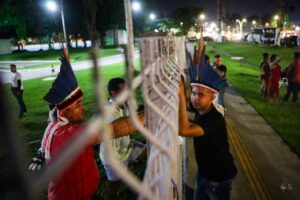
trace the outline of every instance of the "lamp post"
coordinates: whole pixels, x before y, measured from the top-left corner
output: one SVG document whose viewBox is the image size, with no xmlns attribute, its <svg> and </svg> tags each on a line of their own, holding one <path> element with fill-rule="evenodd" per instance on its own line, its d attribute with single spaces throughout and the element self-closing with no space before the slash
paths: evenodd
<svg viewBox="0 0 300 200">
<path fill-rule="evenodd" d="M 254 20 L 253 19 L 252 24 L 255 28 L 257 26 L 257 22 Z"/>
<path fill-rule="evenodd" d="M 239 23 L 239 26 L 240 34 L 244 33 L 243 32 L 243 25 L 246 21 L 247 23 L 247 20 L 245 18 L 241 20 L 237 19 L 236 20 L 237 23 Z"/>
<path fill-rule="evenodd" d="M 136 1 L 132 3 L 132 7 L 133 11 L 138 12 L 141 10 L 141 4 L 138 2 Z"/>
<path fill-rule="evenodd" d="M 274 18 L 273 18 L 276 23 L 276 27 L 278 27 L 278 22 L 280 18 L 279 15 L 275 15 Z"/>
<path fill-rule="evenodd" d="M 203 34 L 204 30 L 203 26 L 203 22 L 206 17 L 205 14 L 200 14 L 199 18 L 200 20 L 199 25 L 200 23 L 200 33 L 202 38 L 203 38 Z"/>
<path fill-rule="evenodd" d="M 154 13 L 150 13 L 149 15 L 149 19 L 152 21 L 154 21 L 156 19 L 156 15 Z"/>
<path fill-rule="evenodd" d="M 67 34 L 65 24 L 65 22 L 63 8 L 63 0 L 60 0 L 60 9 L 62 22 L 64 38 L 65 42 L 65 47 L 64 47 L 66 51 L 67 56 L 69 55 L 68 46 Z M 55 12 L 57 10 L 57 6 L 56 2 L 55 2 L 51 0 L 49 0 L 46 4 L 47 8 L 52 12 Z"/>
</svg>

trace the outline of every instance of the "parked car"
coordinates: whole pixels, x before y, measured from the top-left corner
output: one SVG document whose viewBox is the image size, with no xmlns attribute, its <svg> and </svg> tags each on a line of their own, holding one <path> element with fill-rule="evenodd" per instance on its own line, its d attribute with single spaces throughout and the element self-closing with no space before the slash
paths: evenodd
<svg viewBox="0 0 300 200">
<path fill-rule="evenodd" d="M 195 42 L 197 39 L 197 37 L 191 36 L 193 37 L 188 37 L 188 41 L 193 42 Z"/>
<path fill-rule="evenodd" d="M 249 34 L 246 34 L 242 36 L 241 41 L 242 42 L 247 42 L 247 37 L 248 39 Z"/>
<path fill-rule="evenodd" d="M 291 36 L 287 36 L 283 38 L 282 38 L 280 42 L 281 46 L 286 47 L 296 47 L 297 45 L 297 36 L 293 35 L 289 35 Z"/>
<path fill-rule="evenodd" d="M 226 36 L 222 36 L 222 42 L 228 42 L 228 38 Z"/>
<path fill-rule="evenodd" d="M 204 39 L 202 40 L 207 41 L 214 41 L 214 39 L 212 37 L 206 36 L 202 38 Z"/>
<path fill-rule="evenodd" d="M 252 42 L 260 44 L 274 44 L 275 38 L 276 28 L 272 27 L 266 27 L 264 28 L 254 28 L 252 31 Z"/>
</svg>

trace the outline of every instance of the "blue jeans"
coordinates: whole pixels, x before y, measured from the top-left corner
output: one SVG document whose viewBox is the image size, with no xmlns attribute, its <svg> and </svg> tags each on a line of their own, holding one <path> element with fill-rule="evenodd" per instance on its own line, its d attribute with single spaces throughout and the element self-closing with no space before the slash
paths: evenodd
<svg viewBox="0 0 300 200">
<path fill-rule="evenodd" d="M 287 92 L 284 98 L 285 101 L 288 101 L 291 94 L 291 93 L 293 94 L 293 98 L 292 100 L 293 102 L 297 102 L 298 97 L 299 83 L 297 82 L 288 82 Z"/>
<path fill-rule="evenodd" d="M 230 194 L 232 187 L 232 183 L 235 178 L 235 177 L 224 181 L 222 182 L 218 182 L 210 181 L 202 177 L 197 174 L 194 195 L 194 200 L 229 200 L 230 198 Z"/>
<path fill-rule="evenodd" d="M 18 102 L 20 109 L 19 117 L 21 117 L 23 114 L 24 113 L 28 112 L 27 111 L 27 109 L 23 99 L 23 90 L 18 91 L 16 88 L 11 88 L 13 94 L 16 98 Z"/>
</svg>

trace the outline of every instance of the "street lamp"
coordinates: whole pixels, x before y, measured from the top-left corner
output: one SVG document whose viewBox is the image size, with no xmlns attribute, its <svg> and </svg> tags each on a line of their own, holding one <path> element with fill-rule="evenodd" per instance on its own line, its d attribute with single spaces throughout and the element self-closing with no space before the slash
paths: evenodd
<svg viewBox="0 0 300 200">
<path fill-rule="evenodd" d="M 149 19 L 152 21 L 154 21 L 156 19 L 156 15 L 154 13 L 150 13 L 149 15 Z"/>
<path fill-rule="evenodd" d="M 132 3 L 132 7 L 133 11 L 139 12 L 141 9 L 141 4 L 140 3 L 135 1 L 135 2 Z"/>
<path fill-rule="evenodd" d="M 60 7 L 62 22 L 64 36 L 65 44 L 66 44 L 65 48 L 67 56 L 69 56 L 68 47 L 67 33 L 66 30 L 64 16 L 63 7 L 63 3 L 62 1 L 64 0 L 60 0 Z M 50 0 L 48 1 L 47 1 L 46 5 L 48 9 L 52 12 L 55 12 L 57 10 L 57 6 L 56 2 Z"/>
<path fill-rule="evenodd" d="M 200 32 L 202 38 L 203 36 L 204 29 L 203 26 L 203 22 L 206 16 L 204 15 L 206 14 L 200 14 L 199 18 L 200 20 L 200 24 L 199 22 L 200 26 Z"/>
<path fill-rule="evenodd" d="M 202 21 L 205 19 L 205 15 L 204 14 L 200 14 L 199 19 L 200 17 L 201 22 Z"/>
<path fill-rule="evenodd" d="M 46 4 L 47 8 L 52 12 L 55 12 L 57 9 L 57 4 L 56 3 L 52 1 L 48 1 Z"/>
<path fill-rule="evenodd" d="M 243 23 L 247 22 L 247 21 L 244 17 L 242 20 L 236 19 L 236 22 L 239 23 L 239 27 L 240 29 L 239 28 L 241 35 L 243 32 Z"/>
<path fill-rule="evenodd" d="M 276 27 L 278 27 L 278 20 L 280 19 L 279 15 L 275 15 L 274 18 L 273 18 L 276 23 Z"/>
<path fill-rule="evenodd" d="M 257 23 L 254 19 L 252 22 L 252 24 L 255 28 L 257 24 Z"/>
</svg>

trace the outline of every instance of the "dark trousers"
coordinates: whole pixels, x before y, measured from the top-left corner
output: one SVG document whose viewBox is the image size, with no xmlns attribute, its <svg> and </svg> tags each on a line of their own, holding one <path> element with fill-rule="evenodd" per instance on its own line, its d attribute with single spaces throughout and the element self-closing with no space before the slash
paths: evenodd
<svg viewBox="0 0 300 200">
<path fill-rule="evenodd" d="M 288 82 L 288 85 L 287 92 L 284 98 L 285 101 L 289 100 L 289 98 L 292 92 L 293 96 L 292 101 L 296 102 L 298 97 L 298 84 L 300 83 L 296 82 Z"/>
<path fill-rule="evenodd" d="M 20 109 L 19 117 L 20 115 L 20 118 L 23 114 L 23 113 L 27 112 L 27 109 L 23 99 L 23 90 L 19 90 L 16 88 L 11 88 L 13 94 L 16 98 L 18 102 Z"/>
<path fill-rule="evenodd" d="M 196 183 L 195 187 L 193 200 L 229 200 L 232 187 L 232 183 L 235 178 L 235 177 L 231 179 L 221 182 L 216 182 L 210 181 L 202 177 L 197 174 Z"/>
</svg>

